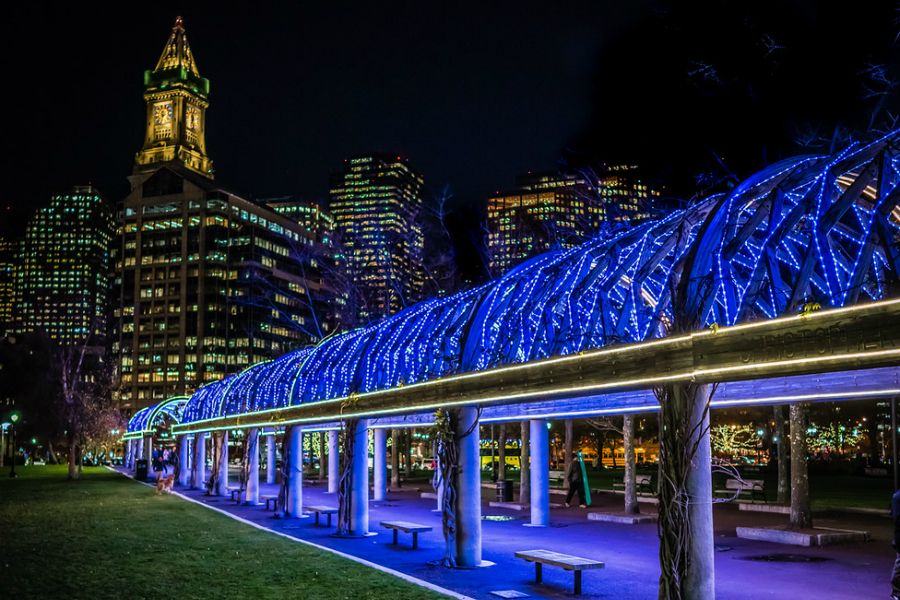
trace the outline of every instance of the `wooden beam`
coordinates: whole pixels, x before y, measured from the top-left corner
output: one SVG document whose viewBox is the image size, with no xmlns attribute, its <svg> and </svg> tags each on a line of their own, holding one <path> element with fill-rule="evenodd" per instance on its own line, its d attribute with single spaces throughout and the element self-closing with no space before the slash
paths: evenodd
<svg viewBox="0 0 900 600">
<path fill-rule="evenodd" d="M 234 427 L 269 426 L 289 423 L 314 424 L 351 416 L 373 418 L 431 411 L 443 406 L 522 404 L 651 389 L 676 381 L 707 383 L 742 381 L 895 366 L 900 363 L 900 300 L 895 300 L 700 332 L 673 338 L 609 347 L 597 350 L 436 379 L 417 384 L 254 413 L 243 414 L 173 426 L 176 433 Z"/>
</svg>

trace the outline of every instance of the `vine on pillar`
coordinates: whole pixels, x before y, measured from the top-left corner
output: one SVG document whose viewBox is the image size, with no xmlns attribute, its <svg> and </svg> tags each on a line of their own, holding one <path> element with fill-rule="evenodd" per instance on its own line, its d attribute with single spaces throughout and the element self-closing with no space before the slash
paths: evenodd
<svg viewBox="0 0 900 600">
<path fill-rule="evenodd" d="M 480 409 L 472 427 L 463 432 L 459 432 L 459 409 L 448 409 L 442 408 L 434 413 L 434 423 L 429 432 L 433 442 L 444 490 L 442 498 L 442 528 L 445 541 L 445 554 L 441 562 L 445 567 L 456 568 L 456 537 L 457 533 L 456 510 L 458 495 L 457 478 L 460 468 L 459 458 L 461 441 L 473 433 L 478 425 L 481 413 Z"/>
</svg>

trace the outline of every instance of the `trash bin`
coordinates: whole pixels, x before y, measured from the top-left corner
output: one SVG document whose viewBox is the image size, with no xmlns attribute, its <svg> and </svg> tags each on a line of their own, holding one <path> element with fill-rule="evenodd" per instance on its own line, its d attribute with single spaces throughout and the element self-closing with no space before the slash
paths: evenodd
<svg viewBox="0 0 900 600">
<path fill-rule="evenodd" d="M 135 479 L 139 481 L 145 481 L 148 476 L 148 459 L 140 459 L 136 461 Z"/>
<path fill-rule="evenodd" d="M 513 482 L 510 480 L 499 480 L 496 482 L 497 502 L 513 502 Z"/>
</svg>

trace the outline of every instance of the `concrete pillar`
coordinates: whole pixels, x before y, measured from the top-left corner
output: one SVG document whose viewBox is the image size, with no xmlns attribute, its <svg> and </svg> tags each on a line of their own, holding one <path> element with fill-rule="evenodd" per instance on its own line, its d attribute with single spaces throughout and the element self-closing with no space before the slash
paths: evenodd
<svg viewBox="0 0 900 600">
<path fill-rule="evenodd" d="M 317 479 L 321 481 L 326 476 L 327 472 L 326 449 L 326 441 L 325 443 L 326 434 L 325 430 L 318 432 L 319 445 L 319 471 Z"/>
<path fill-rule="evenodd" d="M 269 429 L 270 435 L 265 436 L 266 444 L 266 484 L 274 484 L 276 481 L 276 441 L 275 428 Z"/>
<path fill-rule="evenodd" d="M 206 459 L 206 441 L 208 433 L 195 433 L 194 442 L 194 457 L 191 484 L 191 489 L 202 489 L 206 480 L 207 480 L 205 467 Z"/>
<path fill-rule="evenodd" d="M 714 583 L 714 539 L 712 505 L 711 454 L 709 431 L 709 413 L 706 409 L 709 399 L 709 384 L 703 384 L 698 386 L 691 412 L 693 419 L 687 430 L 704 432 L 699 442 L 686 478 L 685 487 L 689 503 L 688 510 L 691 531 L 688 554 L 691 558 L 685 577 L 683 589 L 685 598 L 692 600 L 711 600 L 715 598 Z"/>
<path fill-rule="evenodd" d="M 250 505 L 255 505 L 259 503 L 259 428 L 251 428 L 249 434 L 247 449 L 250 454 L 248 458 L 248 469 L 246 485 L 245 504 Z"/>
<path fill-rule="evenodd" d="M 229 454 L 228 450 L 229 436 L 228 430 L 222 430 L 220 434 L 221 438 L 222 450 L 219 459 L 219 477 L 216 492 L 217 495 L 222 496 L 230 495 L 227 490 L 228 484 L 228 463 Z"/>
<path fill-rule="evenodd" d="M 402 452 L 400 448 L 400 430 L 394 427 L 391 432 L 391 487 L 395 489 L 400 487 L 400 456 Z"/>
<path fill-rule="evenodd" d="M 179 473 L 178 484 L 182 486 L 187 486 L 190 481 L 190 456 L 189 449 L 191 441 L 187 434 L 180 435 L 179 448 L 179 455 L 178 459 L 179 463 Z"/>
<path fill-rule="evenodd" d="M 368 463 L 368 420 L 360 419 L 357 423 L 355 431 L 347 433 L 354 436 L 353 445 L 353 454 L 351 466 L 351 487 L 350 534 L 356 536 L 364 536 L 368 534 L 368 482 L 369 478 Z"/>
<path fill-rule="evenodd" d="M 457 437 L 471 429 L 471 433 L 459 440 L 459 459 L 460 465 L 457 475 L 457 485 L 456 520 L 457 524 L 456 543 L 456 555 L 457 565 L 461 567 L 476 567 L 481 563 L 482 557 L 480 455 L 480 433 L 477 420 L 478 412 L 476 408 L 467 406 L 459 408 L 459 421 Z"/>
<path fill-rule="evenodd" d="M 125 465 L 126 469 L 131 469 L 132 465 L 134 448 L 134 440 L 128 440 L 126 444 L 126 450 Z M 0 466 L 3 466 L 2 460 L 6 453 L 5 442 L 5 436 L 1 438 L 3 442 L 0 446 Z"/>
<path fill-rule="evenodd" d="M 530 425 L 530 441 L 531 445 L 530 454 L 531 465 L 530 474 L 530 492 L 531 526 L 544 527 L 549 526 L 549 452 L 548 429 L 546 420 L 531 420 Z"/>
<path fill-rule="evenodd" d="M 386 468 L 386 429 L 379 428 L 373 430 L 374 442 L 373 475 L 373 499 L 377 501 L 381 501 L 385 500 L 386 494 L 387 475 Z"/>
<path fill-rule="evenodd" d="M 328 493 L 337 493 L 340 475 L 339 462 L 339 455 L 338 440 L 339 432 L 336 430 L 330 430 L 328 433 Z"/>
<path fill-rule="evenodd" d="M 288 484 L 287 491 L 287 498 L 284 509 L 284 517 L 299 518 L 305 516 L 302 511 L 303 505 L 303 434 L 299 427 L 295 426 L 291 430 L 288 443 L 289 447 L 288 453 L 289 455 L 287 469 Z"/>
<path fill-rule="evenodd" d="M 434 478 L 436 481 L 435 489 L 437 498 L 436 501 L 437 505 L 436 510 L 438 512 L 443 512 L 443 504 L 445 489 L 445 483 L 441 474 L 439 457 L 435 456 L 433 462 L 434 474 Z"/>
</svg>

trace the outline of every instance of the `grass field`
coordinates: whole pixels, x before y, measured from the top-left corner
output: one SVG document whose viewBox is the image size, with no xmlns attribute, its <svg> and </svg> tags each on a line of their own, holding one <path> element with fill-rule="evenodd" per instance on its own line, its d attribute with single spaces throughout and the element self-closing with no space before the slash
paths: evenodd
<svg viewBox="0 0 900 600">
<path fill-rule="evenodd" d="M 17 467 L 18 478 L 10 480 L 5 470 L 0 477 L 0 597 L 12 599 L 187 599 L 367 599 L 435 600 L 447 597 L 334 555 L 259 530 L 174 496 L 158 495 L 150 488 L 102 468 L 86 469 L 81 481 L 67 482 L 65 466 Z"/>
<path fill-rule="evenodd" d="M 849 507 L 884 509 L 889 509 L 893 488 L 892 479 L 847 475 L 810 475 L 810 497 L 814 509 L 844 508 Z M 588 470 L 588 478 L 591 489 L 612 490 L 614 481 L 622 480 L 625 468 Z M 768 469 L 760 473 L 743 473 L 746 479 L 763 479 L 766 483 L 766 493 L 768 501 L 774 502 L 776 495 L 776 474 L 774 469 Z M 519 471 L 511 470 L 507 472 L 507 479 L 519 482 Z M 655 475 L 656 469 L 638 468 L 638 475 Z M 490 481 L 491 471 L 482 471 L 482 481 Z M 726 475 L 714 474 L 714 481 L 718 479 L 724 480 Z"/>
</svg>

